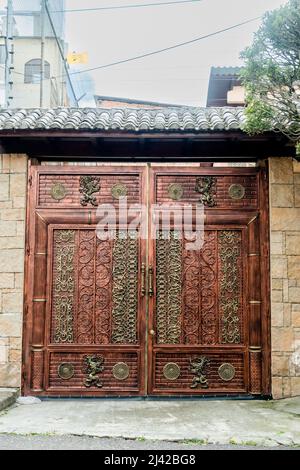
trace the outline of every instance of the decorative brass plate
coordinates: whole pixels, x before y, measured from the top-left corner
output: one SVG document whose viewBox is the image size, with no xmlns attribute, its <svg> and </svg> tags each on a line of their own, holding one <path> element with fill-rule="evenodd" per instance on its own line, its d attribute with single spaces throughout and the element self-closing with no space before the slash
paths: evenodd
<svg viewBox="0 0 300 470">
<path fill-rule="evenodd" d="M 176 380 L 180 375 L 180 367 L 175 363 L 168 363 L 164 366 L 163 371 L 163 373 L 164 377 L 168 380 Z"/>
<path fill-rule="evenodd" d="M 229 191 L 229 196 L 233 199 L 238 199 L 236 200 L 243 199 L 245 195 L 245 187 L 240 184 L 232 184 L 229 188 L 228 193 Z"/>
<path fill-rule="evenodd" d="M 114 185 L 111 190 L 111 195 L 112 193 L 113 198 L 118 199 L 121 197 L 125 197 L 127 194 L 127 187 L 124 185 L 119 183 Z"/>
<path fill-rule="evenodd" d="M 218 369 L 218 373 L 220 377 L 223 381 L 230 381 L 234 378 L 235 374 L 235 369 L 233 365 L 229 363 L 223 363 Z"/>
<path fill-rule="evenodd" d="M 66 380 L 67 380 L 71 379 L 74 375 L 74 365 L 70 363 L 61 363 L 58 368 L 58 374 L 61 379 Z"/>
<path fill-rule="evenodd" d="M 114 365 L 113 368 L 112 373 L 113 371 L 113 376 L 118 380 L 125 380 L 128 378 L 130 370 L 128 364 L 127 364 L 123 362 L 119 362 Z"/>
<path fill-rule="evenodd" d="M 51 196 L 54 200 L 58 200 L 58 201 L 63 199 L 66 197 L 67 191 L 64 185 L 60 183 L 54 183 L 52 187 L 50 192 Z"/>
<path fill-rule="evenodd" d="M 182 185 L 177 183 L 172 183 L 174 184 L 170 184 L 168 188 L 168 194 L 171 199 L 175 200 L 179 200 L 182 198 L 184 191 Z"/>
</svg>

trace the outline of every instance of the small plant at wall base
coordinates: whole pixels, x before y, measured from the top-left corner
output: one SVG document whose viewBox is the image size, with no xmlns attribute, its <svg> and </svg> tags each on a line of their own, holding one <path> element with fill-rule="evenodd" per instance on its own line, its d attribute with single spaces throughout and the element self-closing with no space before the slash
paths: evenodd
<svg viewBox="0 0 300 470">
<path fill-rule="evenodd" d="M 300 0 L 290 0 L 287 4 L 273 11 L 265 13 L 262 24 L 254 37 L 253 43 L 241 53 L 241 57 L 246 62 L 241 74 L 241 78 L 246 89 L 246 118 L 244 129 L 249 134 L 256 134 L 273 130 L 283 133 L 295 144 L 297 157 L 300 157 Z"/>
</svg>

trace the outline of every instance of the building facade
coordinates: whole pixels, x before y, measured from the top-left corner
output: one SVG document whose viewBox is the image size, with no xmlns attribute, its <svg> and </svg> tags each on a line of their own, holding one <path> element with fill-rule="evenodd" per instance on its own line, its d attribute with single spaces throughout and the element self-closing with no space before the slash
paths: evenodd
<svg viewBox="0 0 300 470">
<path fill-rule="evenodd" d="M 21 387 L 25 395 L 57 396 L 168 395 L 196 395 L 257 396 L 279 398 L 300 395 L 299 343 L 300 293 L 299 253 L 300 227 L 300 168 L 285 137 L 272 133 L 257 137 L 249 137 L 240 130 L 243 120 L 243 108 L 177 109 L 99 109 L 4 111 L 0 113 L 1 172 L 0 181 L 0 286 L 1 302 L 0 325 L 0 387 Z M 204 205 L 204 247 L 188 253 L 185 238 L 181 240 L 172 224 L 165 239 L 158 224 L 158 239 L 141 239 L 136 232 L 126 239 L 122 234 L 127 225 L 115 226 L 117 236 L 113 240 L 99 241 L 95 235 L 97 207 L 104 203 L 114 207 L 124 195 L 130 204 L 169 204 L 178 208 L 188 202 L 195 210 L 200 202 Z"/>
<path fill-rule="evenodd" d="M 0 104 L 4 107 L 21 108 L 40 107 L 41 77 L 41 6 L 39 1 L 26 2 L 26 11 L 22 3 L 14 0 L 10 12 L 11 19 L 9 30 L 9 40 L 6 39 L 7 21 L 8 10 L 2 10 L 1 14 L 0 59 Z M 46 14 L 45 16 L 44 77 L 43 84 L 43 107 L 50 107 L 65 106 L 69 104 L 65 70 L 60 48 L 65 55 L 64 28 L 64 15 L 63 10 L 65 4 L 64 0 L 48 1 L 49 8 L 57 38 L 56 37 Z M 7 78 L 5 69 L 10 72 Z M 2 2 L 1 7 L 3 7 L 6 2 Z"/>
</svg>

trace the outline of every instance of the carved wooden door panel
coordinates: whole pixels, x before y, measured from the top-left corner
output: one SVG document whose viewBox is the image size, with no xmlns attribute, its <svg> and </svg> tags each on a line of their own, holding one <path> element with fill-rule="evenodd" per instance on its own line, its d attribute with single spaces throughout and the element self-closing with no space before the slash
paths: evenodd
<svg viewBox="0 0 300 470">
<path fill-rule="evenodd" d="M 168 395 L 269 394 L 269 356 L 268 198 L 265 171 L 257 168 L 195 168 L 130 166 L 126 167 L 33 166 L 30 171 L 27 235 L 24 330 L 23 387 L 24 394 L 57 396 Z M 201 202 L 205 207 L 204 244 L 195 250 L 190 249 L 190 232 L 174 225 L 176 216 L 187 203 L 191 206 L 193 216 L 190 231 L 195 229 L 195 211 Z M 128 213 L 126 218 L 106 216 L 114 236 L 101 238 L 96 230 L 102 203 L 113 209 L 118 208 L 121 196 L 126 196 L 128 207 L 140 208 Z M 143 205 L 149 209 L 145 227 L 135 226 L 132 222 Z M 161 215 L 171 205 L 174 211 L 167 229 L 160 223 Z"/>
<path fill-rule="evenodd" d="M 203 247 L 195 250 L 190 249 L 190 232 L 181 233 L 174 225 L 174 217 L 169 230 L 164 230 L 159 221 L 160 210 L 156 208 L 156 216 L 152 218 L 152 231 L 157 233 L 157 239 L 151 242 L 150 255 L 150 269 L 153 282 L 153 293 L 149 305 L 149 393 L 170 395 L 219 394 L 268 394 L 268 376 L 269 339 L 268 330 L 269 303 L 268 298 L 268 237 L 266 181 L 263 171 L 255 168 L 206 168 L 182 169 L 174 168 L 152 168 L 151 173 L 151 187 L 152 201 L 161 209 L 171 204 L 179 209 L 185 204 L 190 204 L 195 209 L 200 202 L 205 206 L 205 218 Z"/>
<path fill-rule="evenodd" d="M 127 230 L 130 221 L 119 223 L 117 218 L 113 222 L 116 236 L 100 240 L 96 233 L 97 207 L 101 204 L 117 205 L 120 196 L 127 196 L 128 204 L 143 204 L 145 195 L 145 167 L 121 168 L 111 167 L 47 167 L 40 166 L 31 168 L 30 185 L 29 217 L 27 245 L 26 303 L 24 344 L 23 389 L 25 394 L 44 395 L 137 395 L 145 393 L 145 360 L 145 300 L 141 292 L 141 260 L 145 258 L 145 242 L 140 239 L 138 230 Z"/>
</svg>

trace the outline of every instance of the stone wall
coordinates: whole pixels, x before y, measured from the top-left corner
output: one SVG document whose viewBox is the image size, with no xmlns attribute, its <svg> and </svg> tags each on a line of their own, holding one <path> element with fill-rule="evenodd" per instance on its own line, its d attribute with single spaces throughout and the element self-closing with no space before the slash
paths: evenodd
<svg viewBox="0 0 300 470">
<path fill-rule="evenodd" d="M 269 158 L 270 170 L 270 206 L 271 250 L 272 306 L 271 311 L 272 333 L 272 393 L 274 398 L 279 398 L 300 395 L 300 164 L 290 158 Z"/>
<path fill-rule="evenodd" d="M 23 306 L 23 286 L 25 234 L 25 217 L 27 174 L 27 155 L 9 155 L 0 155 L 0 387 L 13 387 L 20 386 L 21 372 L 21 329 Z"/>
</svg>

